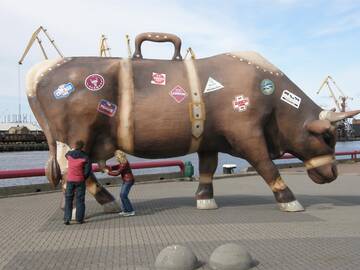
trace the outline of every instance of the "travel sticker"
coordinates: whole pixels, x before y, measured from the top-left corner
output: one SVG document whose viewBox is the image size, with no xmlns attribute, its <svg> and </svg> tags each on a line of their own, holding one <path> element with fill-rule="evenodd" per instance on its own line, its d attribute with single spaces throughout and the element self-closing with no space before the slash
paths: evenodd
<svg viewBox="0 0 360 270">
<path fill-rule="evenodd" d="M 177 103 L 181 103 L 188 95 L 188 93 L 180 86 L 178 85 L 172 89 L 169 93 L 169 94 Z"/>
<path fill-rule="evenodd" d="M 88 89 L 92 91 L 97 91 L 101 89 L 104 85 L 105 84 L 105 80 L 104 80 L 103 76 L 102 76 L 98 74 L 92 74 L 88 76 L 87 76 L 85 80 L 85 85 L 87 88 Z"/>
<path fill-rule="evenodd" d="M 301 98 L 287 90 L 284 90 L 281 97 L 281 100 L 285 102 L 298 109 L 300 105 L 301 101 Z"/>
<path fill-rule="evenodd" d="M 269 79 L 266 79 L 262 80 L 260 84 L 261 92 L 265 95 L 271 95 L 275 90 L 275 86 L 273 82 Z"/>
<path fill-rule="evenodd" d="M 249 98 L 242 95 L 238 96 L 236 96 L 234 100 L 232 102 L 233 107 L 235 111 L 241 112 L 246 111 L 249 104 Z"/>
<path fill-rule="evenodd" d="M 112 117 L 114 116 L 116 111 L 117 111 L 117 105 L 114 104 L 106 100 L 102 99 L 99 103 L 97 108 L 97 112 L 98 111 L 110 117 Z"/>
<path fill-rule="evenodd" d="M 152 77 L 151 84 L 160 85 L 165 85 L 166 83 L 166 74 L 161 73 L 157 73 L 153 72 L 152 75 Z"/>
<path fill-rule="evenodd" d="M 224 86 L 220 83 L 211 77 L 209 77 L 205 88 L 204 93 L 206 93 L 218 90 L 224 88 Z"/>
<path fill-rule="evenodd" d="M 60 99 L 68 97 L 75 89 L 74 85 L 72 83 L 68 82 L 68 83 L 63 84 L 59 86 L 58 87 L 56 90 L 54 90 L 53 94 L 56 99 Z"/>
</svg>

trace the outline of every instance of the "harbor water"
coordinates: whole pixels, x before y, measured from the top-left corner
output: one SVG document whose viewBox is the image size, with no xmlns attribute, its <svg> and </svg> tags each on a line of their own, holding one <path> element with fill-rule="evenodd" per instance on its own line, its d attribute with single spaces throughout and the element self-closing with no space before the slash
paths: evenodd
<svg viewBox="0 0 360 270">
<path fill-rule="evenodd" d="M 16 170 L 38 168 L 43 168 L 45 165 L 48 158 L 48 151 L 33 151 L 31 152 L 4 152 L 0 153 L 0 170 Z M 237 168 L 235 169 L 235 173 L 249 166 L 249 163 L 245 160 L 231 156 L 227 154 L 219 153 L 219 160 L 217 169 L 215 174 L 222 174 L 222 164 L 236 164 Z M 24 185 L 43 183 L 47 182 L 46 177 L 34 177 L 30 178 L 8 179 L 0 180 L 0 187 Z M 360 141 L 353 141 L 351 142 L 338 142 L 336 145 L 336 152 L 345 151 L 351 151 L 360 150 Z M 142 169 L 134 170 L 134 174 L 143 174 L 160 173 L 173 172 L 179 169 L 175 167 L 167 167 L 161 168 Z M 191 154 L 185 156 L 170 158 L 185 161 L 189 161 L 194 165 L 195 175 L 198 175 L 198 159 L 197 154 Z M 129 156 L 128 157 L 129 161 L 132 162 L 148 161 L 150 160 Z M 294 162 L 294 159 L 290 160 L 276 160 L 275 163 L 283 163 Z M 111 159 L 106 162 L 109 164 L 116 164 L 115 159 Z M 97 173 L 97 177 L 106 177 L 106 174 Z"/>
</svg>

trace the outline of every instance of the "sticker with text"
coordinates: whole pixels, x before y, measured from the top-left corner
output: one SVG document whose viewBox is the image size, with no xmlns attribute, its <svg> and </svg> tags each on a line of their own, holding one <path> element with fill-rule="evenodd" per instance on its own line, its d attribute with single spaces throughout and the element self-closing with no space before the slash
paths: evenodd
<svg viewBox="0 0 360 270">
<path fill-rule="evenodd" d="M 92 74 L 88 76 L 87 76 L 85 80 L 85 85 L 87 88 L 88 89 L 92 91 L 97 91 L 101 89 L 104 86 L 105 82 L 104 77 L 99 74 Z"/>
<path fill-rule="evenodd" d="M 260 84 L 261 92 L 265 95 L 269 95 L 273 94 L 273 93 L 275 90 L 275 86 L 272 80 L 268 79 L 263 79 L 265 80 L 262 80 Z"/>
<path fill-rule="evenodd" d="M 233 107 L 235 111 L 241 112 L 246 111 L 249 104 L 249 98 L 242 95 L 238 96 L 236 96 L 234 100 L 232 102 Z"/>
<path fill-rule="evenodd" d="M 68 97 L 71 93 L 75 91 L 75 88 L 73 84 L 69 82 L 64 84 L 63 84 L 59 86 L 58 87 L 56 90 L 54 90 L 53 94 L 56 99 L 60 99 Z"/>
<path fill-rule="evenodd" d="M 98 111 L 110 117 L 113 117 L 115 114 L 117 110 L 117 105 L 114 104 L 106 100 L 102 99 L 99 103 L 97 108 L 97 112 Z"/>
<path fill-rule="evenodd" d="M 188 95 L 188 93 L 180 86 L 178 85 L 172 89 L 169 93 L 169 94 L 177 103 L 181 103 Z"/>
<path fill-rule="evenodd" d="M 284 90 L 281 97 L 281 100 L 285 102 L 298 109 L 300 105 L 301 101 L 301 98 L 287 90 Z"/>
<path fill-rule="evenodd" d="M 165 85 L 166 83 L 166 74 L 161 73 L 157 73 L 153 72 L 152 75 L 152 77 L 151 84 L 160 85 Z"/>
<path fill-rule="evenodd" d="M 211 77 L 209 77 L 205 88 L 204 93 L 206 93 L 222 89 L 223 88 L 225 87 L 220 83 Z"/>
</svg>

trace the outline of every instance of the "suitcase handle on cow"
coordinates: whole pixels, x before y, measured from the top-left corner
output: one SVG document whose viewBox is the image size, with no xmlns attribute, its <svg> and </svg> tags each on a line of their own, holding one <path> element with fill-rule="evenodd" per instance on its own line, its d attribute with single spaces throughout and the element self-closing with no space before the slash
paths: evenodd
<svg viewBox="0 0 360 270">
<path fill-rule="evenodd" d="M 172 58 L 172 60 L 182 60 L 181 51 L 180 53 L 181 47 L 181 39 L 177 36 L 173 34 L 165 33 L 151 32 L 147 32 L 137 35 L 137 36 L 135 40 L 135 51 L 133 55 L 133 59 L 143 59 L 143 57 L 141 51 L 141 46 L 144 41 L 161 42 L 169 42 L 173 43 L 174 47 L 174 54 Z"/>
</svg>

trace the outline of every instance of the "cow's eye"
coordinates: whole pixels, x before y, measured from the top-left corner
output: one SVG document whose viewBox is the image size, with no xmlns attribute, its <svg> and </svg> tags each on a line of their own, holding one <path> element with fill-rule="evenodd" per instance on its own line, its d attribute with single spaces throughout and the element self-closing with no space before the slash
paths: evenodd
<svg viewBox="0 0 360 270">
<path fill-rule="evenodd" d="M 333 147 L 335 146 L 335 139 L 334 135 L 328 132 L 327 132 L 323 134 L 323 138 L 325 142 L 328 146 Z"/>
</svg>

